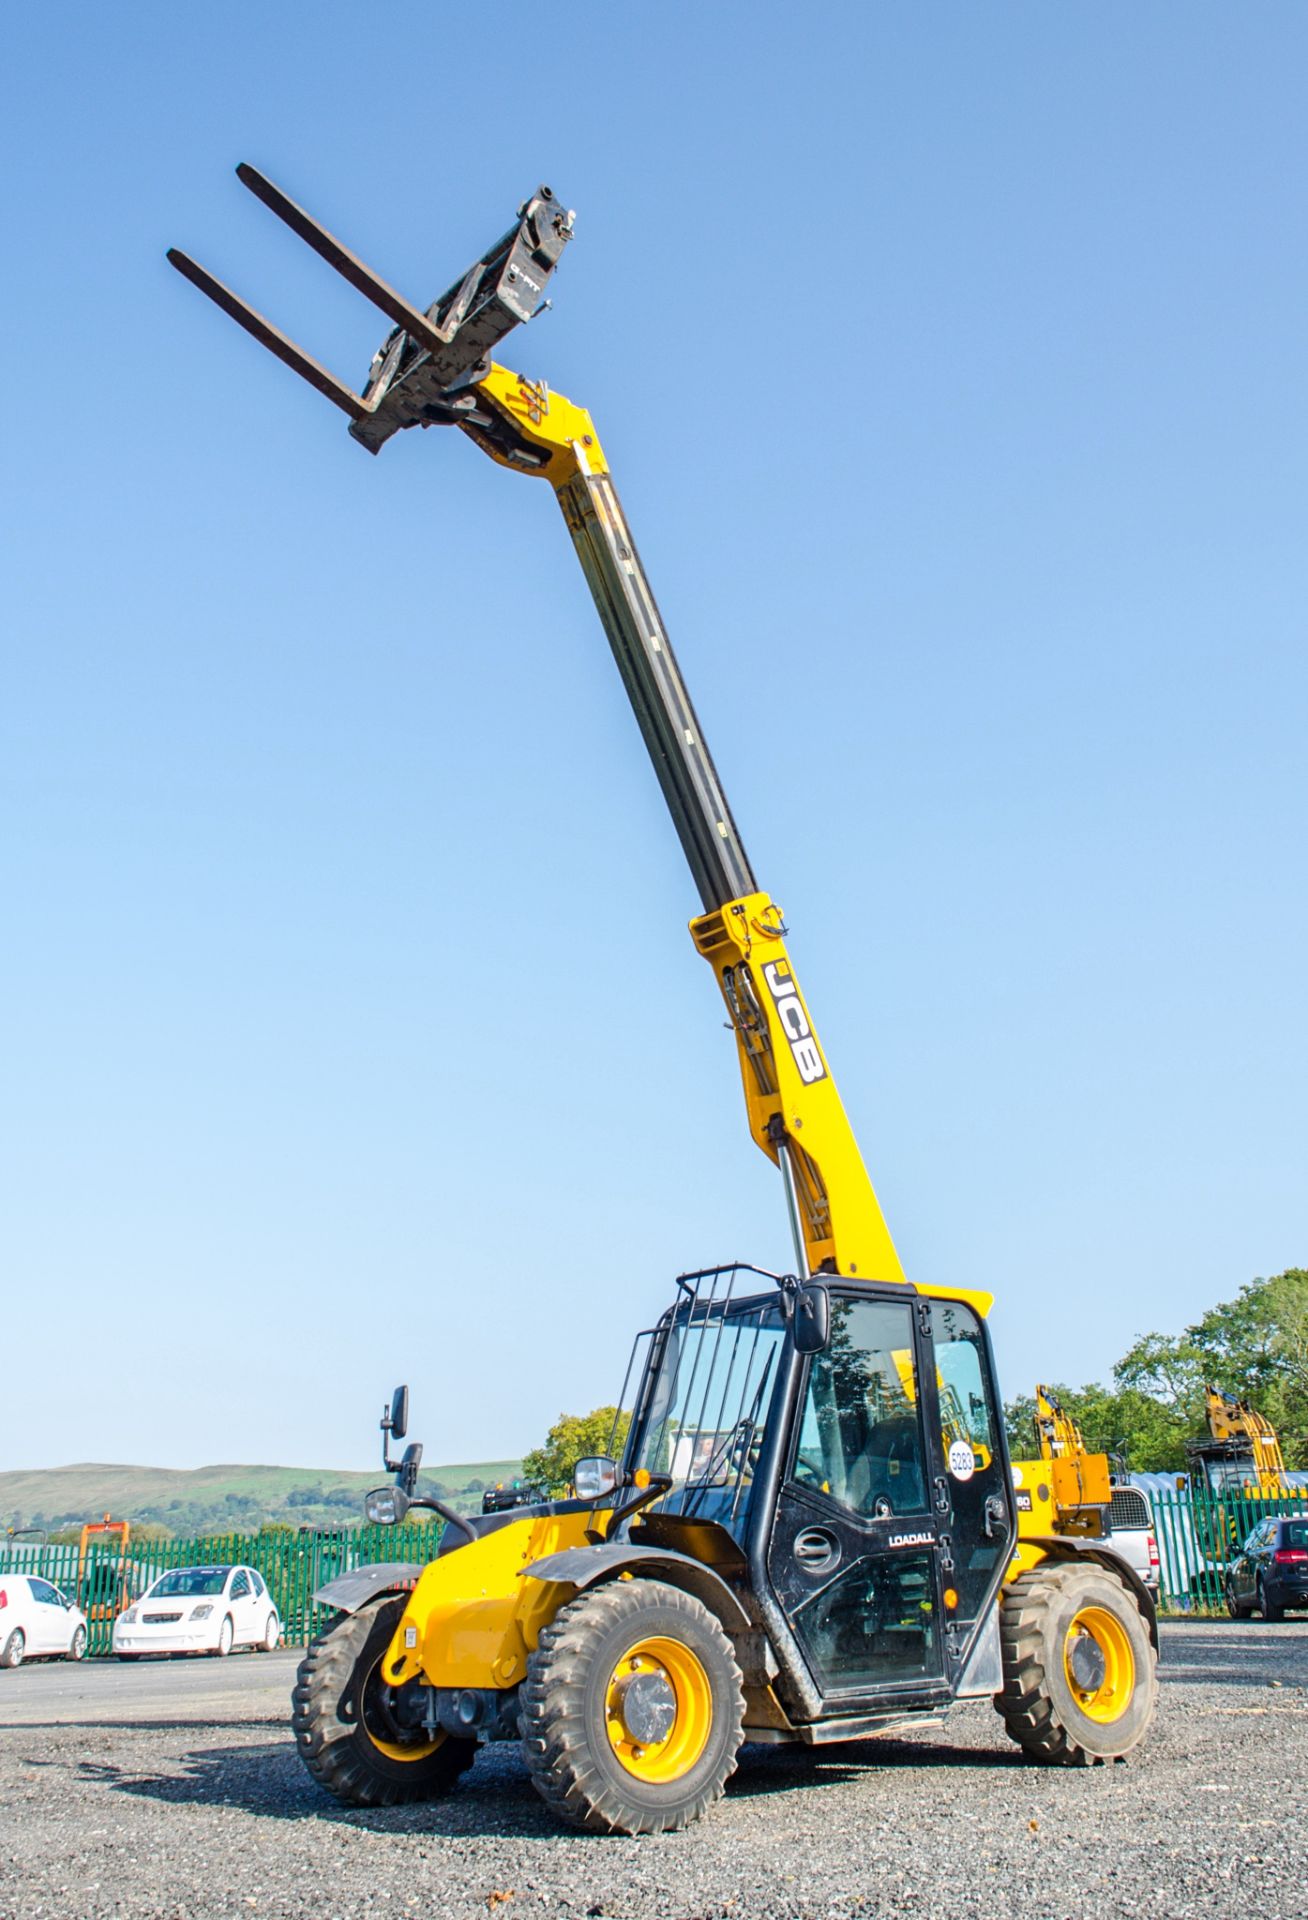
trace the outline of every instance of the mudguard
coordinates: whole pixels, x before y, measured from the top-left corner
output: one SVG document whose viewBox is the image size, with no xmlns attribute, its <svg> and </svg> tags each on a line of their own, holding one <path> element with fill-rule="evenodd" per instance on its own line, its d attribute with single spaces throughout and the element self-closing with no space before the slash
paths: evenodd
<svg viewBox="0 0 1308 1920">
<path fill-rule="evenodd" d="M 1091 1538 L 1083 1542 L 1069 1535 L 1048 1535 L 1044 1536 L 1026 1536 L 1023 1543 L 1037 1545 L 1051 1550 L 1049 1558 L 1086 1559 L 1095 1561 L 1120 1578 L 1136 1599 L 1146 1622 L 1155 1652 L 1160 1648 L 1156 1603 L 1154 1597 L 1133 1566 L 1112 1548 L 1109 1540 Z"/>
<path fill-rule="evenodd" d="M 745 1631 L 753 1625 L 736 1594 L 714 1571 L 690 1556 L 668 1549 L 622 1542 L 569 1548 L 537 1560 L 521 1569 L 522 1575 L 549 1582 L 572 1585 L 580 1591 L 598 1581 L 625 1573 L 657 1579 L 686 1591 L 703 1602 L 731 1635 Z"/>
<path fill-rule="evenodd" d="M 340 1574 L 316 1590 L 313 1595 L 314 1601 L 348 1614 L 355 1613 L 381 1592 L 410 1592 L 424 1570 L 423 1564 L 414 1563 L 376 1563 Z"/>
</svg>

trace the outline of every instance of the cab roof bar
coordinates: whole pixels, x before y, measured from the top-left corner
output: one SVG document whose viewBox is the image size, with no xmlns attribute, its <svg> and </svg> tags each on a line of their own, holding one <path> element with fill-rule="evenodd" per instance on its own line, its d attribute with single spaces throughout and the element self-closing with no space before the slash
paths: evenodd
<svg viewBox="0 0 1308 1920">
<path fill-rule="evenodd" d="M 167 252 L 171 264 L 265 347 L 351 418 L 351 433 L 373 453 L 401 427 L 448 422 L 453 414 L 445 391 L 481 376 L 497 343 L 541 308 L 544 290 L 572 232 L 573 218 L 545 185 L 519 208 L 518 223 L 496 241 L 452 287 L 425 311 L 416 308 L 256 168 L 244 162 L 235 170 L 243 185 L 394 323 L 395 329 L 374 358 L 364 394 L 356 394 L 243 299 L 177 248 Z"/>
</svg>

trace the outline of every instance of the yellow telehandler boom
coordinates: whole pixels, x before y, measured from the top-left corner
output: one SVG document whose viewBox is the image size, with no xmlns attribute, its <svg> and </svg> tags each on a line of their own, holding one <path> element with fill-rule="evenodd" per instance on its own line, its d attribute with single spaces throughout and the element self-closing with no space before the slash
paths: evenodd
<svg viewBox="0 0 1308 1920">
<path fill-rule="evenodd" d="M 414 1504 L 434 1508 L 448 1523 L 434 1563 L 357 1568 L 319 1591 L 336 1618 L 305 1656 L 293 1699 L 297 1746 L 314 1777 L 348 1804 L 387 1804 L 448 1792 L 482 1742 L 518 1738 L 535 1787 L 563 1820 L 595 1830 L 654 1831 L 687 1825 L 720 1795 L 743 1740 L 825 1743 L 938 1720 L 958 1699 L 993 1698 L 1011 1738 L 1044 1763 L 1081 1766 L 1127 1754 L 1145 1735 L 1156 1699 L 1157 1624 L 1148 1590 L 1105 1539 L 1059 1532 L 1043 1476 L 1024 1507 L 1007 1454 L 983 1291 L 908 1280 L 896 1253 L 789 956 L 781 911 L 756 882 L 587 411 L 491 357 L 511 329 L 534 314 L 573 230 L 572 216 L 545 186 L 519 208 L 518 222 L 428 309 L 415 308 L 261 174 L 242 166 L 242 183 L 394 322 L 358 396 L 186 255 L 168 256 L 189 280 L 350 417 L 350 433 L 374 454 L 400 428 L 454 424 L 503 467 L 546 480 L 564 516 L 701 898 L 691 938 L 712 969 L 733 1030 L 752 1138 L 780 1170 L 794 1242 L 795 1272 L 776 1276 L 738 1263 L 679 1275 L 674 1301 L 638 1341 L 619 1404 L 631 1417 L 622 1457 L 578 1461 L 574 1497 L 466 1519 L 416 1495 L 418 1447 L 391 1462 L 388 1444 L 407 1430 L 407 1388 L 383 1419 L 383 1464 L 397 1479 L 368 1497 L 373 1519 L 399 1519 Z"/>
</svg>

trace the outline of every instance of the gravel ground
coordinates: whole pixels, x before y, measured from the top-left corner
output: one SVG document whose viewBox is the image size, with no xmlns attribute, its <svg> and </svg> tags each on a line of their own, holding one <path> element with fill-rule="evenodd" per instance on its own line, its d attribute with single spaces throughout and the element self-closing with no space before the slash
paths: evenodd
<svg viewBox="0 0 1308 1920">
<path fill-rule="evenodd" d="M 45 1667 L 0 1676 L 0 1916 L 29 1920 L 280 1915 L 347 1920 L 359 1915 L 621 1916 L 623 1920 L 732 1920 L 894 1914 L 917 1920 L 1080 1920 L 1080 1916 L 1308 1920 L 1308 1623 L 1191 1623 L 1165 1626 L 1162 1705 L 1150 1743 L 1131 1763 L 1080 1773 L 1025 1766 L 987 1704 L 960 1708 L 941 1732 L 822 1750 L 748 1748 L 724 1800 L 706 1822 L 684 1834 L 638 1839 L 581 1837 L 552 1823 L 511 1749 L 487 1749 L 452 1799 L 420 1808 L 366 1814 L 339 1809 L 304 1774 L 288 1734 L 285 1703 L 295 1662 L 292 1656 L 125 1669 Z"/>
</svg>

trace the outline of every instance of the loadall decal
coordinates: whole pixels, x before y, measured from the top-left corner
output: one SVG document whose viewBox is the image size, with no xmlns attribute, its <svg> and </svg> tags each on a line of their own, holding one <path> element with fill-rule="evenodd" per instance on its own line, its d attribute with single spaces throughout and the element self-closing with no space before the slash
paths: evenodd
<svg viewBox="0 0 1308 1920">
<path fill-rule="evenodd" d="M 801 1079 L 806 1084 L 812 1084 L 827 1076 L 824 1063 L 787 962 L 778 959 L 763 966 L 763 977 L 775 1004 Z"/>
</svg>

